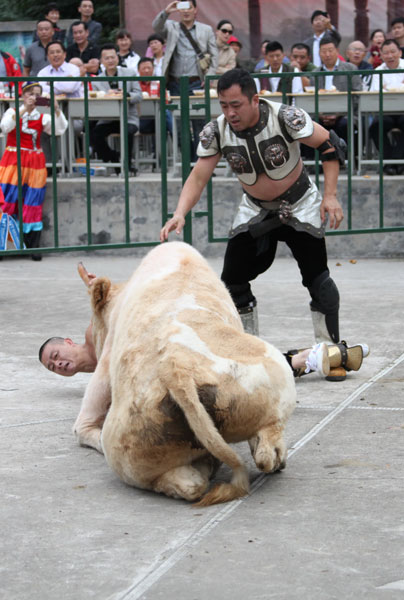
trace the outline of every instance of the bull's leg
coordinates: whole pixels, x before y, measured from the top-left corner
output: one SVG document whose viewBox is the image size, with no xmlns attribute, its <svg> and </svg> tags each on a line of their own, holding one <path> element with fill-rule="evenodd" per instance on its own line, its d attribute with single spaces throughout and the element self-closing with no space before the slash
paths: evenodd
<svg viewBox="0 0 404 600">
<path fill-rule="evenodd" d="M 209 480 L 207 473 L 203 473 L 198 469 L 190 465 L 183 466 L 174 468 L 168 471 L 156 479 L 153 486 L 153 490 L 159 493 L 163 493 L 174 498 L 182 498 L 190 501 L 194 501 L 200 498 L 204 493 L 208 486 Z"/>
<path fill-rule="evenodd" d="M 253 457 L 258 469 L 266 473 L 273 472 L 283 469 L 286 464 L 287 449 L 283 437 L 283 427 L 278 423 L 265 427 L 258 431 L 254 437 L 249 440 L 250 449 Z"/>
<path fill-rule="evenodd" d="M 73 432 L 77 437 L 80 445 L 92 447 L 103 454 L 101 440 L 101 430 L 111 402 L 111 394 L 109 382 L 109 378 L 104 377 L 108 372 L 103 366 L 100 361 L 87 387 L 82 403 L 80 412 L 73 427 Z"/>
</svg>

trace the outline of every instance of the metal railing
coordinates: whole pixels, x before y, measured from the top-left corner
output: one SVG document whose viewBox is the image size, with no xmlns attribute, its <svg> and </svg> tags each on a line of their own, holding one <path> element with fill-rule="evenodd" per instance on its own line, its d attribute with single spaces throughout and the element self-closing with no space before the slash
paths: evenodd
<svg viewBox="0 0 404 600">
<path fill-rule="evenodd" d="M 90 158 L 90 138 L 89 121 L 91 117 L 91 103 L 87 84 L 91 81 L 88 77 L 81 77 L 76 79 L 84 83 L 84 129 L 86 210 L 87 226 L 87 244 L 77 245 L 60 245 L 59 236 L 57 155 L 55 129 L 55 115 L 52 107 L 51 115 L 52 187 L 53 209 L 53 246 L 15 250 L 0 251 L 0 256 L 6 254 L 32 254 L 38 252 L 54 252 L 121 248 L 156 245 L 158 241 L 147 241 L 135 242 L 131 240 L 130 223 L 130 205 L 128 143 L 127 135 L 124 136 L 124 153 L 127 158 L 124 165 L 124 241 L 117 243 L 93 243 L 92 216 L 92 184 Z M 163 225 L 170 215 L 168 211 L 168 172 L 165 109 L 180 111 L 181 127 L 181 152 L 182 164 L 181 171 L 183 184 L 188 177 L 191 167 L 190 142 L 190 102 L 187 76 L 180 79 L 180 98 L 170 105 L 165 105 L 166 83 L 164 77 L 113 77 L 114 81 L 118 80 L 122 83 L 123 97 L 127 97 L 127 85 L 129 81 L 160 81 L 159 123 L 155 134 L 160 136 L 161 202 L 161 221 Z M 352 228 L 352 183 L 354 159 L 354 141 L 355 97 L 352 91 L 352 77 L 356 75 L 369 75 L 369 71 L 349 71 L 339 72 L 339 77 L 344 76 L 348 78 L 347 89 L 348 146 L 347 167 L 347 189 L 348 199 L 346 229 L 328 231 L 326 235 L 342 235 L 404 231 L 404 225 L 389 227 L 384 226 L 383 145 L 383 94 L 382 77 L 395 71 L 372 71 L 372 75 L 380 77 L 379 106 L 379 146 L 380 150 L 378 162 L 379 186 L 378 228 Z M 187 216 L 184 231 L 184 240 L 192 244 L 192 218 L 207 217 L 209 242 L 226 242 L 227 238 L 214 236 L 213 197 L 213 183 L 211 179 L 207 186 L 207 211 L 195 211 Z M 313 77 L 315 90 L 313 118 L 318 121 L 319 115 L 320 98 L 318 78 L 324 76 L 324 72 L 297 73 L 272 74 L 258 73 L 253 76 L 259 79 L 277 77 L 281 78 L 282 99 L 283 103 L 289 103 L 288 80 L 295 77 Z M 20 142 L 21 134 L 18 126 L 16 130 L 17 148 L 18 197 L 18 219 L 21 247 L 23 243 L 23 230 L 22 213 L 23 199 Z M 194 108 L 203 109 L 207 123 L 211 118 L 210 81 L 219 76 L 206 76 L 205 94 Z M 54 83 L 58 81 L 68 81 L 70 78 L 46 78 L 30 77 L 29 81 L 50 81 L 50 101 L 53 108 L 55 99 Z M 320 174 L 318 151 L 315 150 L 315 178 L 318 186 Z M 17 84 L 28 79 L 23 77 L 13 78 L 3 77 L 0 82 Z M 128 113 L 127 103 L 123 101 L 122 112 L 125 133 Z M 22 98 L 14 97 L 17 124 Z M 96 81 L 109 81 L 113 78 L 101 76 Z M 404 69 L 396 72 L 404 73 Z"/>
</svg>

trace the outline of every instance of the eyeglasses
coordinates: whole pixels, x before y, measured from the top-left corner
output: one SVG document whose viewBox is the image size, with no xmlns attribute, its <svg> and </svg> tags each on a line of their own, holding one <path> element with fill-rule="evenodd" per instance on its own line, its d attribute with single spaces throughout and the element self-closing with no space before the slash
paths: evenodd
<svg viewBox="0 0 404 600">
<path fill-rule="evenodd" d="M 219 30 L 222 32 L 225 33 L 232 35 L 230 34 L 233 34 L 233 30 L 225 29 L 223 28 Z"/>
</svg>

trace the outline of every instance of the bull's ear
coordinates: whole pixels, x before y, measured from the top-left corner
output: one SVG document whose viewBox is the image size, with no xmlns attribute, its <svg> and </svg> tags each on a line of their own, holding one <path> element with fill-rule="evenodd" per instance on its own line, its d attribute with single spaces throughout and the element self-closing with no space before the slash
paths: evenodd
<svg viewBox="0 0 404 600">
<path fill-rule="evenodd" d="M 111 282 L 107 277 L 102 277 L 96 279 L 92 284 L 90 288 L 92 310 L 96 313 L 101 310 L 106 303 L 108 299 L 109 291 L 111 286 Z"/>
</svg>

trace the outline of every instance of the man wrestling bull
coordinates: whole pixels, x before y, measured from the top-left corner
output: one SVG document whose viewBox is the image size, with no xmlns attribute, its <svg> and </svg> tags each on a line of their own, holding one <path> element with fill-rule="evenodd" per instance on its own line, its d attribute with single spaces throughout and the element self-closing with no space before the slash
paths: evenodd
<svg viewBox="0 0 404 600">
<path fill-rule="evenodd" d="M 322 376 L 328 376 L 330 369 L 330 364 L 334 368 L 341 366 L 348 370 L 358 370 L 361 366 L 363 357 L 367 356 L 369 352 L 368 348 L 364 343 L 349 347 L 343 342 L 336 345 L 316 344 L 311 348 L 300 350 L 291 350 L 283 354 L 293 371 L 294 377 L 299 377 L 306 373 L 315 372 Z M 97 360 L 91 334 L 92 324 L 86 330 L 84 344 L 74 343 L 70 338 L 52 337 L 44 342 L 39 351 L 39 361 L 51 372 L 67 377 L 72 376 L 79 372 L 93 373 L 97 365 Z"/>
</svg>

